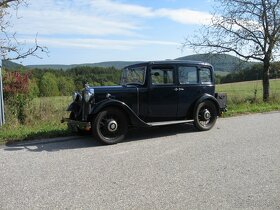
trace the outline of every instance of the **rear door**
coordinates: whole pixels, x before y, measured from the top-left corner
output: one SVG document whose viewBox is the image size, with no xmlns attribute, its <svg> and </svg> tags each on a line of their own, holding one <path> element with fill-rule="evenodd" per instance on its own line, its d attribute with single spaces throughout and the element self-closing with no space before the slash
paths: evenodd
<svg viewBox="0 0 280 210">
<path fill-rule="evenodd" d="M 152 65 L 150 68 L 150 79 L 149 102 L 149 118 L 153 118 L 155 120 L 174 119 L 177 115 L 178 91 L 176 80 L 176 73 L 174 65 Z"/>
<path fill-rule="evenodd" d="M 206 93 L 212 95 L 214 95 L 214 88 L 212 71 L 211 71 L 210 67 L 202 67 L 194 65 L 178 65 L 178 82 L 179 80 L 178 89 L 179 89 L 178 94 L 178 115 L 177 113 L 178 118 L 186 117 L 189 110 L 196 101 L 198 99 L 204 94 Z M 188 116 L 191 117 L 193 116 Z"/>
<path fill-rule="evenodd" d="M 191 106 L 197 99 L 200 95 L 201 91 L 199 83 L 199 74 L 197 66 L 185 65 L 179 65 L 178 68 L 178 82 L 179 80 L 178 89 L 179 87 L 178 96 L 178 112 L 177 116 L 180 118 L 182 117 L 186 117 L 187 113 L 187 112 Z"/>
</svg>

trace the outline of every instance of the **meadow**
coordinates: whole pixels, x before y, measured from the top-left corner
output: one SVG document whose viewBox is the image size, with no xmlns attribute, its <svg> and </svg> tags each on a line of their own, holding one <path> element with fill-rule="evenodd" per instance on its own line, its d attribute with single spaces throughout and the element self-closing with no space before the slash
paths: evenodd
<svg viewBox="0 0 280 210">
<path fill-rule="evenodd" d="M 9 111 L 9 107 L 6 107 L 6 123 L 0 130 L 0 143 L 4 143 L 17 141 L 64 136 L 68 136 L 72 134 L 67 129 L 67 125 L 60 123 L 61 118 L 70 115 L 65 111 L 72 98 L 68 96 L 58 96 L 56 97 L 42 97 L 33 99 L 28 105 L 26 111 L 27 116 L 25 125 L 21 125 Z M 233 83 L 217 85 L 216 88 L 216 92 L 225 92 L 228 96 L 228 112 L 224 114 L 224 117 L 234 116 L 242 114 L 280 110 L 280 79 L 276 80 L 271 80 L 271 101 L 267 103 L 262 102 L 262 81 L 256 81 Z"/>
<path fill-rule="evenodd" d="M 235 83 L 221 84 L 216 86 L 216 92 L 223 92 L 227 93 L 228 101 L 228 112 L 224 114 L 225 117 L 230 116 L 234 116 L 242 114 L 261 112 L 267 112 L 276 110 L 280 110 L 280 79 L 271 79 L 270 82 L 270 102 L 265 104 L 262 100 L 262 81 L 260 80 L 255 81 L 239 82 Z"/>
</svg>

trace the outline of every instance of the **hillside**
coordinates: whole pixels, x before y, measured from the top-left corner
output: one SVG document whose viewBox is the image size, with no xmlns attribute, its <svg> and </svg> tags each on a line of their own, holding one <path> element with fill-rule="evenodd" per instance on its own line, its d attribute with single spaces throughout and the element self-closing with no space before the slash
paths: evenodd
<svg viewBox="0 0 280 210">
<path fill-rule="evenodd" d="M 197 54 L 195 55 L 191 55 L 183 57 L 178 58 L 175 60 L 187 60 L 204 61 L 209 63 L 213 65 L 215 69 L 215 71 L 230 72 L 249 67 L 255 64 L 254 62 L 247 62 L 236 57 L 231 55 L 225 54 Z"/>
<path fill-rule="evenodd" d="M 108 62 L 90 63 L 81 64 L 65 65 L 28 65 L 25 67 L 32 69 L 36 68 L 41 69 L 46 69 L 67 70 L 76 67 L 84 66 L 95 67 L 105 67 L 103 68 L 110 67 L 114 67 L 118 69 L 121 69 L 125 67 L 126 66 L 133 64 L 138 63 L 138 61 L 108 61 Z"/>
<path fill-rule="evenodd" d="M 10 61 L 7 60 L 3 60 L 2 62 L 2 66 L 7 69 L 12 70 L 16 70 L 24 68 L 24 66 L 20 64 Z"/>
</svg>

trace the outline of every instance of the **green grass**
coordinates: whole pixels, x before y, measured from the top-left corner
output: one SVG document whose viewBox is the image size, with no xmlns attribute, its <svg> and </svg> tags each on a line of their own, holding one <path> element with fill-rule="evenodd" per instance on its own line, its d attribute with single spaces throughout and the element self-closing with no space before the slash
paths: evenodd
<svg viewBox="0 0 280 210">
<path fill-rule="evenodd" d="M 17 141 L 64 136 L 71 135 L 67 129 L 66 124 L 61 124 L 60 121 L 62 117 L 66 117 L 69 113 L 65 111 L 71 101 L 71 97 L 49 97 L 45 98 L 36 98 L 27 106 L 26 111 L 27 116 L 25 125 L 20 125 L 11 113 L 9 113 L 9 107 L 6 106 L 6 118 L 7 124 L 0 128 L 0 144 Z M 228 95 L 228 112 L 224 115 L 225 117 L 251 113 L 272 111 L 276 110 L 280 110 L 280 80 L 271 80 L 271 101 L 268 103 L 262 103 L 262 81 L 257 81 L 245 82 L 217 85 L 216 92 L 226 92 Z"/>
<path fill-rule="evenodd" d="M 70 114 L 65 110 L 71 101 L 71 97 L 43 97 L 41 98 L 36 98 L 30 102 L 26 109 L 26 114 L 27 116 L 25 125 L 19 124 L 17 120 L 9 111 L 9 107 L 6 105 L 6 124 L 0 128 L 0 144 L 9 142 L 34 139 L 47 138 L 62 136 L 67 136 L 71 134 L 67 129 L 67 125 L 60 123 L 61 117 L 66 117 Z"/>
<path fill-rule="evenodd" d="M 55 137 L 68 136 L 72 134 L 67 130 L 67 126 L 65 124 L 61 124 L 60 122 L 44 122 L 33 125 L 20 125 L 15 128 L 6 125 L 1 128 L 0 129 L 0 144 L 16 142 L 14 141 L 30 140 L 35 139 L 50 138 Z"/>
<path fill-rule="evenodd" d="M 262 100 L 262 81 L 258 80 L 259 81 L 254 81 L 234 83 L 225 84 L 217 85 L 216 92 L 223 92 L 227 93 L 228 99 L 228 112 L 223 116 L 233 116 L 242 114 L 262 112 L 267 112 L 276 110 L 280 110 L 280 80 L 270 80 L 270 89 L 271 99 L 269 103 L 264 103 Z"/>
</svg>

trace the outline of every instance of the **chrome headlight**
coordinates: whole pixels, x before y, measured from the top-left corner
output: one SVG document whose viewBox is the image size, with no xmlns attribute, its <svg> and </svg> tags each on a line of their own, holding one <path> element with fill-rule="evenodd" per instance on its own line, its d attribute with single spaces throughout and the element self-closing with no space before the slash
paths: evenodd
<svg viewBox="0 0 280 210">
<path fill-rule="evenodd" d="M 84 99 L 87 104 L 93 97 L 94 95 L 94 89 L 86 89 L 84 92 Z"/>
</svg>

